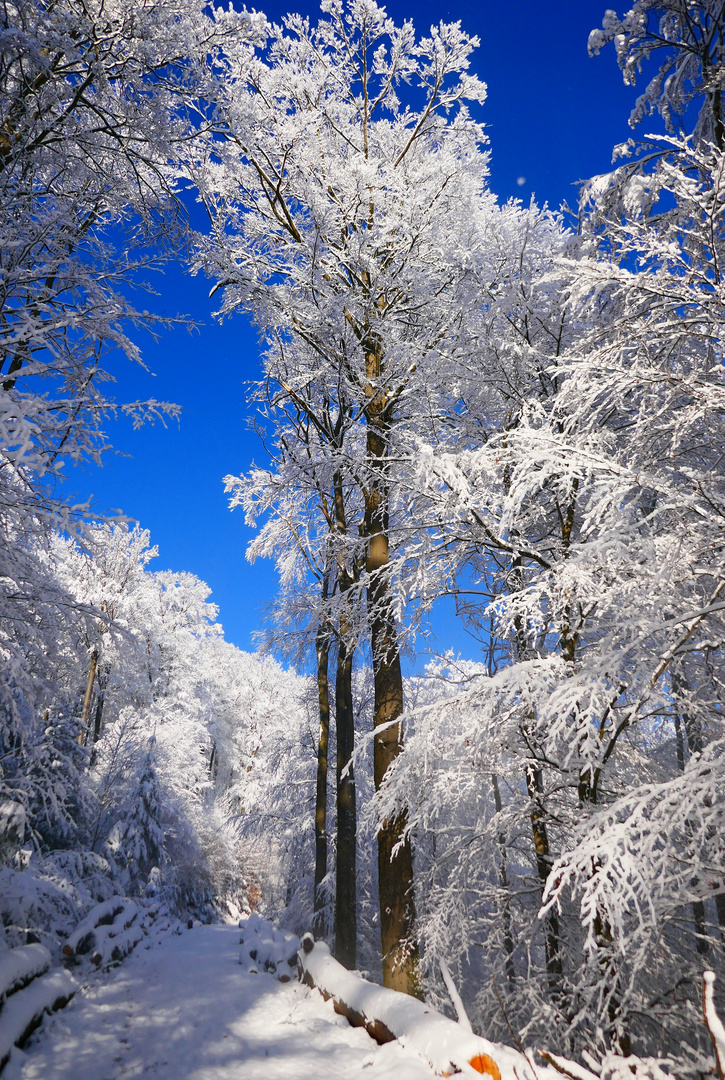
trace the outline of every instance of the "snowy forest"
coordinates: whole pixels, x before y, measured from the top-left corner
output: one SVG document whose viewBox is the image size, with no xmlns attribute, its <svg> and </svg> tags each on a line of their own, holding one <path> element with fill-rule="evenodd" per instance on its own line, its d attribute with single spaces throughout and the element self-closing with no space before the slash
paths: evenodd
<svg viewBox="0 0 725 1080">
<path fill-rule="evenodd" d="M 327 941 L 343 965 L 449 1011 L 439 960 L 445 960 L 476 1031 L 510 1044 L 539 1043 L 590 1066 L 612 1055 L 628 1057 L 654 1078 L 663 1054 L 679 1078 L 712 1072 L 708 1033 L 699 1021 L 702 971 L 714 970 L 725 988 L 725 281 L 725 8 L 719 0 L 635 0 L 628 13 L 607 12 L 588 40 L 638 92 L 628 142 L 614 149 L 612 171 L 581 184 L 573 210 L 499 198 L 490 188 L 485 85 L 476 73 L 476 40 L 458 23 L 396 25 L 374 0 L 323 0 L 319 15 L 269 22 L 263 14 L 199 0 L 0 0 L 0 906 L 3 950 L 34 940 L 57 945 L 93 904 L 121 894 L 208 922 L 251 910 Z M 142 360 L 138 335 L 167 331 L 142 285 L 147 268 L 182 262 L 225 319 L 248 319 L 260 334 L 260 366 L 249 396 L 263 464 L 223 478 L 230 506 L 257 529 L 246 558 L 273 560 L 280 583 L 252 655 L 225 641 L 209 588 L 191 573 L 153 570 L 153 536 L 124 517 L 99 519 L 67 495 L 73 465 L 103 460 L 119 413 L 139 425 L 179 411 L 160 400 L 117 403 L 109 394 L 115 365 Z M 407 664 L 443 596 L 480 643 L 474 660 L 448 652 L 418 669 Z"/>
</svg>

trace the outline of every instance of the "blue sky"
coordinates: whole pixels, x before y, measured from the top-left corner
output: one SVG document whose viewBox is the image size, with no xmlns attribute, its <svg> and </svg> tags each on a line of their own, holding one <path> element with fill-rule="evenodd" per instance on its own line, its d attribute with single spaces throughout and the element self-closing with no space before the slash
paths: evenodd
<svg viewBox="0 0 725 1080">
<path fill-rule="evenodd" d="M 135 433 L 124 420 L 109 424 L 109 436 L 118 454 L 107 457 L 104 467 L 73 471 L 69 483 L 79 498 L 92 497 L 97 514 L 116 508 L 148 528 L 161 553 L 152 568 L 192 571 L 210 585 L 228 640 L 249 649 L 265 603 L 274 595 L 276 580 L 271 563 L 248 564 L 244 552 L 251 534 L 240 511 L 230 512 L 223 492 L 222 476 L 246 471 L 253 460 L 265 460 L 258 438 L 249 429 L 244 385 L 260 372 L 256 334 L 240 315 L 219 326 L 208 298 L 209 283 L 173 266 L 152 282 L 159 293 L 152 306 L 165 315 L 188 314 L 201 325 L 196 333 L 176 328 L 158 340 L 138 339 L 151 374 L 118 359 L 110 367 L 118 381 L 114 395 L 118 401 L 151 398 L 175 401 L 184 408 L 180 424 L 148 426 Z M 590 29 L 600 26 L 606 4 L 600 0 L 566 0 L 545 4 L 534 0 L 426 3 L 399 2 L 386 5 L 396 23 L 410 17 L 421 34 L 434 22 L 460 20 L 464 29 L 482 39 L 472 67 L 488 85 L 489 97 L 483 111 L 491 144 L 491 188 L 503 201 L 511 196 L 558 206 L 565 200 L 575 203 L 576 181 L 609 169 L 613 146 L 630 136 L 627 120 L 639 89 L 624 87 L 612 48 L 589 60 L 586 47 Z M 452 647 L 474 658 L 478 649 L 443 608 L 434 622 L 440 648 Z M 279 19 L 291 7 L 277 1 L 261 8 L 272 19 Z M 295 8 L 316 19 L 318 6 L 298 3 Z"/>
</svg>

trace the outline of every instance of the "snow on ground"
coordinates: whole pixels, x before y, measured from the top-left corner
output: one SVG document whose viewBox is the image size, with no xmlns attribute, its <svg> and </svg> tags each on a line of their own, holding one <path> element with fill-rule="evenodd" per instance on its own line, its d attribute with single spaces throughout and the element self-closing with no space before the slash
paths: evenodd
<svg viewBox="0 0 725 1080">
<path fill-rule="evenodd" d="M 318 993 L 293 981 L 283 985 L 267 974 L 250 975 L 239 965 L 239 929 L 227 926 L 200 926 L 179 936 L 168 936 L 147 951 L 140 949 L 109 974 L 92 982 L 67 1008 L 48 1020 L 23 1052 L 15 1051 L 2 1080 L 131 1080 L 140 1076 L 152 1080 L 377 1080 L 431 1080 L 432 1070 L 413 1052 L 393 1042 L 379 1048 L 362 1029 L 352 1029 Z"/>
</svg>

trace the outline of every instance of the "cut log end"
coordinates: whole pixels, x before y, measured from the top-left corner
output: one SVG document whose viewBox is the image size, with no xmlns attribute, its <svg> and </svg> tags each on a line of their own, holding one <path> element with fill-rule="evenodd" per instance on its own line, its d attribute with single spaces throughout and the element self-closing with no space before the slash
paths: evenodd
<svg viewBox="0 0 725 1080">
<path fill-rule="evenodd" d="M 469 1060 L 469 1064 L 476 1072 L 490 1076 L 494 1080 L 501 1080 L 501 1074 L 499 1068 L 491 1057 L 483 1053 L 479 1053 Z"/>
<path fill-rule="evenodd" d="M 314 947 L 315 941 L 314 937 L 309 931 L 303 935 L 300 941 L 300 947 L 306 955 L 310 953 Z"/>
</svg>

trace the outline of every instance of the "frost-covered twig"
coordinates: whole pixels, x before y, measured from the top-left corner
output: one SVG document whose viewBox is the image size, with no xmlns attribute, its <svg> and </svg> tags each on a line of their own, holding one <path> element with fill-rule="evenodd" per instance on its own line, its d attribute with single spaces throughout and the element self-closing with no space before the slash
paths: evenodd
<svg viewBox="0 0 725 1080">
<path fill-rule="evenodd" d="M 456 987 L 446 962 L 440 957 L 439 962 L 440 971 L 453 1005 L 455 1009 L 459 1024 L 467 1031 L 472 1032 L 472 1027 L 461 998 Z"/>
<path fill-rule="evenodd" d="M 703 972 L 703 1011 L 704 1021 L 710 1035 L 713 1045 L 719 1077 L 723 1080 L 725 1072 L 725 1029 L 715 1009 L 713 990 L 716 975 L 710 970 Z"/>
</svg>

